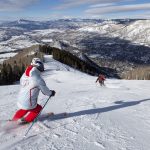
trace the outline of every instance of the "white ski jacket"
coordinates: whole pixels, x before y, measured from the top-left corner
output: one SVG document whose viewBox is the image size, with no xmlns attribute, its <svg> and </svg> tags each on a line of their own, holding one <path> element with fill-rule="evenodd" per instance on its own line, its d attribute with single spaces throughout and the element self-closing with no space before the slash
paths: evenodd
<svg viewBox="0 0 150 150">
<path fill-rule="evenodd" d="M 26 70 L 24 74 L 22 76 L 20 80 L 21 89 L 20 90 L 18 97 L 18 102 L 17 104 L 20 109 L 28 110 L 33 109 L 37 106 L 37 101 L 40 90 L 44 95 L 50 96 L 52 93 L 52 91 L 47 87 L 45 82 L 42 78 L 40 74 L 41 74 L 39 70 L 35 67 L 31 66 L 29 66 Z"/>
</svg>

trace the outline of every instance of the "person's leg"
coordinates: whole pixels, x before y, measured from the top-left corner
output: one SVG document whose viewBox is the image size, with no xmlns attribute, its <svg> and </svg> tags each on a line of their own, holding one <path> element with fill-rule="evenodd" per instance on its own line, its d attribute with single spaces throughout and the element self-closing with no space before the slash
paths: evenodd
<svg viewBox="0 0 150 150">
<path fill-rule="evenodd" d="M 29 110 L 29 114 L 24 118 L 26 120 L 24 121 L 31 122 L 37 117 L 40 112 L 42 108 L 42 106 L 38 104 L 37 107 L 31 110 Z"/>
<path fill-rule="evenodd" d="M 102 81 L 99 81 L 100 85 L 101 87 L 102 85 Z"/>
<path fill-rule="evenodd" d="M 17 121 L 17 120 L 22 118 L 23 117 L 27 114 L 28 110 L 25 110 L 21 109 L 17 111 L 13 117 L 12 121 L 13 119 L 13 121 Z"/>
<path fill-rule="evenodd" d="M 99 81 L 100 86 L 101 84 L 101 82 Z"/>
<path fill-rule="evenodd" d="M 103 79 L 103 86 L 105 86 L 104 81 Z"/>
</svg>

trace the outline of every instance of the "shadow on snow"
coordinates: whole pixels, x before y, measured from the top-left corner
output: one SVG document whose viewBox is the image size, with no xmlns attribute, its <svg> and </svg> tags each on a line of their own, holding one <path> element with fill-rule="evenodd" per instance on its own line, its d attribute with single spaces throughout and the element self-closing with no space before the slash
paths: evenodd
<svg viewBox="0 0 150 150">
<path fill-rule="evenodd" d="M 97 108 L 85 110 L 83 110 L 75 112 L 71 112 L 67 113 L 67 117 L 64 117 L 63 114 L 64 113 L 56 114 L 52 117 L 50 119 L 46 118 L 40 118 L 40 121 L 49 120 L 53 121 L 61 119 L 74 117 L 86 115 L 90 115 L 99 113 L 103 113 L 115 110 L 124 108 L 134 106 L 139 104 L 143 102 L 149 101 L 150 99 L 145 99 L 137 101 L 133 101 L 127 102 L 119 101 L 113 102 L 116 104 L 114 105 L 101 108 Z"/>
</svg>

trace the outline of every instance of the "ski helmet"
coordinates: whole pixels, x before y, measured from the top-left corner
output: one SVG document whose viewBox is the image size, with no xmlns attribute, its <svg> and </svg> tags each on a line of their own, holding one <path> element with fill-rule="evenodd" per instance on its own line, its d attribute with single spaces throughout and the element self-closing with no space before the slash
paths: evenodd
<svg viewBox="0 0 150 150">
<path fill-rule="evenodd" d="M 37 69 L 42 72 L 44 71 L 44 65 L 40 58 L 33 58 L 31 64 L 31 65 L 36 66 Z"/>
</svg>

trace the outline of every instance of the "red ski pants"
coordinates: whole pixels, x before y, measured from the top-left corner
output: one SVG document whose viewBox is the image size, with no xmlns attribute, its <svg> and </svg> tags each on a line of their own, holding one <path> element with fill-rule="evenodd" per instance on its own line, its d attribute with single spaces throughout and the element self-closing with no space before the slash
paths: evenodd
<svg viewBox="0 0 150 150">
<path fill-rule="evenodd" d="M 29 110 L 25 110 L 21 109 L 16 112 L 12 120 L 17 121 L 17 120 L 22 118 L 23 116 L 24 118 L 27 122 L 32 122 L 38 115 L 42 108 L 42 106 L 38 104 L 36 108 Z"/>
</svg>

